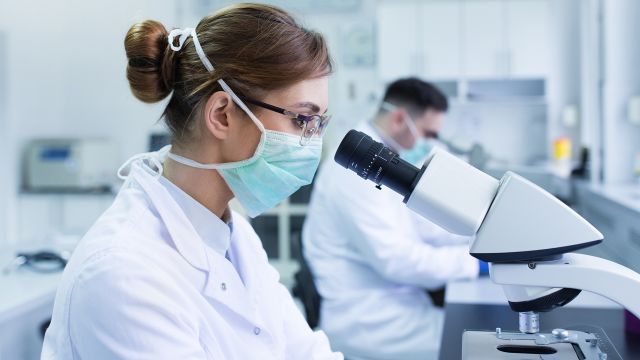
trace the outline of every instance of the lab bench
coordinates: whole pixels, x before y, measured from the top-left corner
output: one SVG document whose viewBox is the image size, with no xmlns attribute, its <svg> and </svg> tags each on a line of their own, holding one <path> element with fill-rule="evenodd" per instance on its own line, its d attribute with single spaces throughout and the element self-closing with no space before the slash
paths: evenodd
<svg viewBox="0 0 640 360">
<path fill-rule="evenodd" d="M 6 274 L 0 272 L 0 335 L 0 359 L 39 359 L 42 345 L 42 339 L 41 326 L 51 317 L 56 290 L 62 275 L 62 272 L 52 273 L 36 273 L 26 269 L 19 269 Z"/>
<path fill-rule="evenodd" d="M 640 183 L 638 184 L 601 185 L 586 185 L 586 189 L 594 194 L 604 198 L 610 201 L 615 202 L 626 208 L 628 210 L 635 212 L 637 216 L 640 216 Z"/>
<path fill-rule="evenodd" d="M 439 360 L 461 359 L 462 335 L 464 330 L 485 330 L 494 331 L 498 326 L 504 330 L 518 331 L 518 314 L 510 309 L 500 286 L 493 283 L 489 278 L 482 277 L 476 280 L 453 282 L 447 285 L 445 308 L 445 320 L 441 342 Z M 546 331 L 556 328 L 564 328 L 572 326 L 585 325 L 597 326 L 603 329 L 623 359 L 640 359 L 640 336 L 626 333 L 624 329 L 624 311 L 619 305 L 601 296 L 583 291 L 575 300 L 563 307 L 540 315 L 541 331 Z"/>
<path fill-rule="evenodd" d="M 576 202 L 575 208 L 583 217 L 604 234 L 604 241 L 599 245 L 580 251 L 585 253 L 609 259 L 630 268 L 636 272 L 640 272 L 640 185 L 596 185 L 584 182 L 575 182 Z"/>
</svg>

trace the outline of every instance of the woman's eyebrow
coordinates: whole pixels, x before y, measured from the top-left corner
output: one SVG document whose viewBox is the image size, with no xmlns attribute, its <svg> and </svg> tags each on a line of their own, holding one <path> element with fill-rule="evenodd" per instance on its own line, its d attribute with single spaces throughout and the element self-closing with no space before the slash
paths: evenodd
<svg viewBox="0 0 640 360">
<path fill-rule="evenodd" d="M 293 105 L 292 106 L 292 107 L 297 108 L 306 108 L 310 110 L 310 111 L 314 113 L 318 113 L 320 111 L 320 107 L 316 104 L 311 102 L 300 102 Z"/>
</svg>

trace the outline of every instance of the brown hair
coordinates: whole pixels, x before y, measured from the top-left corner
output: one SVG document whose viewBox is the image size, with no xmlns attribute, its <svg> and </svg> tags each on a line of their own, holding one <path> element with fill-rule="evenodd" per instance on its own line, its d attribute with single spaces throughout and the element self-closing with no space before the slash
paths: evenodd
<svg viewBox="0 0 640 360">
<path fill-rule="evenodd" d="M 197 55 L 192 39 L 188 38 L 181 50 L 177 52 L 172 51 L 168 43 L 168 32 L 162 24 L 153 20 L 147 20 L 133 25 L 127 33 L 124 44 L 128 60 L 127 75 L 132 93 L 138 99 L 147 103 L 158 102 L 172 93 L 171 98 L 164 111 L 163 116 L 176 141 L 181 142 L 191 133 L 193 115 L 213 92 L 222 90 L 217 80 L 223 78 L 238 95 L 259 98 L 265 91 L 283 88 L 306 79 L 327 75 L 332 72 L 332 64 L 325 40 L 319 33 L 306 29 L 300 25 L 286 12 L 273 6 L 247 3 L 229 6 L 203 18 L 196 27 L 198 39 L 205 53 L 215 68 L 213 73 L 208 72 Z"/>
</svg>

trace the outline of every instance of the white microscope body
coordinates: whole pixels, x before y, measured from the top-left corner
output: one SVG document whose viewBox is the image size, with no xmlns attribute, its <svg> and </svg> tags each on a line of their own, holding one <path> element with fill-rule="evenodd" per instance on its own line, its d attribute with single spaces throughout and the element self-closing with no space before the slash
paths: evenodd
<svg viewBox="0 0 640 360">
<path fill-rule="evenodd" d="M 477 258 L 491 263 L 490 276 L 495 283 L 502 285 L 512 308 L 522 313 L 528 312 L 548 311 L 573 299 L 579 291 L 562 291 L 562 289 L 584 290 L 602 295 L 622 305 L 636 316 L 640 317 L 640 274 L 614 262 L 596 257 L 570 252 L 575 250 L 600 243 L 603 238 L 602 234 L 578 214 L 555 197 L 531 182 L 512 172 L 507 172 L 499 181 L 470 166 L 447 152 L 436 150 L 429 155 L 421 177 L 407 201 L 408 207 L 453 233 L 476 236 L 470 245 L 470 253 Z M 526 332 L 535 332 L 535 327 Z"/>
<path fill-rule="evenodd" d="M 363 133 L 352 129 L 345 137 L 336 152 L 335 161 L 366 179 L 375 182 L 378 188 L 384 185 L 404 196 L 404 201 L 410 209 L 455 234 L 475 236 L 470 244 L 470 254 L 479 259 L 490 263 L 490 277 L 496 283 L 502 285 L 510 307 L 520 314 L 520 333 L 504 333 L 497 329 L 495 334 L 476 332 L 467 338 L 476 359 L 496 359 L 503 343 L 511 344 L 518 341 L 527 341 L 536 345 L 579 345 L 585 359 L 605 359 L 608 355 L 597 347 L 598 337 L 590 332 L 556 329 L 551 334 L 539 334 L 539 314 L 567 304 L 583 290 L 599 294 L 620 304 L 636 316 L 640 318 L 640 274 L 612 261 L 572 252 L 601 242 L 604 236 L 577 213 L 546 191 L 515 173 L 507 172 L 499 181 L 450 154 L 437 148 L 430 153 L 422 168 L 418 169 L 399 158 L 397 154 Z M 519 343 L 513 353 L 523 353 L 529 349 L 536 348 L 541 359 L 559 359 L 560 355 L 548 355 L 564 349 L 538 348 Z M 486 349 L 486 356 L 475 356 L 480 348 Z M 569 347 L 569 353 L 576 353 Z"/>
</svg>

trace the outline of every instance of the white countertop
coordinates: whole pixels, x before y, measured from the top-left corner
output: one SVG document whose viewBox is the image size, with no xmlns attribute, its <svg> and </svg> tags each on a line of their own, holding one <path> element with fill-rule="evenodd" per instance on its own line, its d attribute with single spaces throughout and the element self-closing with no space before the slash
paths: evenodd
<svg viewBox="0 0 640 360">
<path fill-rule="evenodd" d="M 53 303 L 56 291 L 62 275 L 62 271 L 50 273 L 37 272 L 27 267 L 12 268 L 8 273 L 4 271 L 14 258 L 17 252 L 28 252 L 46 250 L 52 250 L 57 252 L 64 251 L 68 246 L 46 246 L 35 244 L 24 244 L 20 246 L 5 246 L 2 252 L 0 252 L 0 322 L 4 322 L 22 315 L 38 307 Z"/>
<path fill-rule="evenodd" d="M 484 276 L 474 280 L 458 281 L 447 283 L 445 303 L 501 305 L 508 305 L 508 303 L 501 286 L 493 283 L 489 277 Z M 606 298 L 599 295 L 583 291 L 571 302 L 564 307 L 611 308 L 622 308 L 618 304 Z"/>
<path fill-rule="evenodd" d="M 587 189 L 594 193 L 613 201 L 639 213 L 640 213 L 640 184 L 620 184 L 604 185 L 588 184 Z"/>
<path fill-rule="evenodd" d="M 53 301 L 55 296 L 56 290 L 60 280 L 62 272 L 44 274 L 42 273 L 36 273 L 27 269 L 20 269 L 7 274 L 0 273 L 0 323 L 20 315 L 29 310 Z"/>
</svg>

